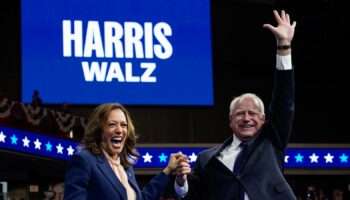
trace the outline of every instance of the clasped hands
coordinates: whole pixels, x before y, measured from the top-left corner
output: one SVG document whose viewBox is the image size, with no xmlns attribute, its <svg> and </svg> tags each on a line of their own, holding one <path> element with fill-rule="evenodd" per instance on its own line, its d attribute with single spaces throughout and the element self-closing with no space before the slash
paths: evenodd
<svg viewBox="0 0 350 200">
<path fill-rule="evenodd" d="M 176 176 L 176 181 L 179 186 L 183 186 L 187 179 L 187 175 L 192 172 L 190 167 L 189 160 L 186 155 L 185 155 L 181 152 L 177 152 L 179 153 L 174 153 L 170 155 L 170 158 L 167 167 L 162 171 L 166 174 L 170 174 L 174 172 L 175 172 Z"/>
</svg>

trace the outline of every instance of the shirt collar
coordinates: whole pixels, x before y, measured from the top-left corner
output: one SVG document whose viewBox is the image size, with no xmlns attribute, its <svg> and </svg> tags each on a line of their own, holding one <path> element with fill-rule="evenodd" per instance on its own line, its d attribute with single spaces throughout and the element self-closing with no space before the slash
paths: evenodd
<svg viewBox="0 0 350 200">
<path fill-rule="evenodd" d="M 109 155 L 106 151 L 102 149 L 102 151 L 105 156 L 110 163 L 115 165 L 119 165 L 120 164 L 120 160 L 119 155 L 116 160 L 114 159 L 110 156 Z"/>
<path fill-rule="evenodd" d="M 235 149 L 239 148 L 239 144 L 240 145 L 242 141 L 234 134 L 233 135 L 233 139 L 232 144 L 231 144 L 234 149 L 237 150 Z"/>
</svg>

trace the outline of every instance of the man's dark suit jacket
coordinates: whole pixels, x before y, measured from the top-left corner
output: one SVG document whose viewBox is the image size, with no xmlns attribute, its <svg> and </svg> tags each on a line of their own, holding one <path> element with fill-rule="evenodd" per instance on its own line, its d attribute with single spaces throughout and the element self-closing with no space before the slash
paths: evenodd
<svg viewBox="0 0 350 200">
<path fill-rule="evenodd" d="M 113 171 L 104 155 L 98 156 L 92 155 L 88 150 L 83 150 L 78 153 L 74 154 L 69 161 L 64 186 L 64 200 L 81 200 L 85 199 L 98 200 L 127 200 L 127 195 L 126 190 Z M 150 183 L 141 190 L 139 188 L 135 176 L 133 168 L 125 169 L 130 186 L 136 191 L 137 196 L 137 200 L 157 200 L 168 185 L 170 178 L 162 172 L 152 179 Z"/>
<path fill-rule="evenodd" d="M 203 151 L 198 155 L 193 172 L 188 178 L 189 186 L 189 191 L 185 198 L 186 199 L 232 200 L 237 198 L 238 191 L 237 189 L 238 181 L 242 184 L 250 200 L 285 200 L 296 199 L 289 185 L 286 181 L 283 174 L 285 150 L 292 130 L 292 126 L 294 115 L 294 74 L 293 70 L 287 70 L 281 71 L 277 70 L 275 74 L 274 86 L 271 104 L 269 108 L 268 119 L 259 131 L 256 136 L 249 140 L 247 152 L 244 157 L 238 175 L 234 176 L 232 170 L 228 169 L 217 157 L 224 148 L 232 142 L 232 137 L 226 140 L 222 145 Z"/>
</svg>

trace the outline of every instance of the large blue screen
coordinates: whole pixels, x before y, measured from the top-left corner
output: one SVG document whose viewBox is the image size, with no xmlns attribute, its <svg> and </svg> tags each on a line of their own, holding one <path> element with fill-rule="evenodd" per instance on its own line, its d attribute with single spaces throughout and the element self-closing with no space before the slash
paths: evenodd
<svg viewBox="0 0 350 200">
<path fill-rule="evenodd" d="M 98 104 L 108 102 L 118 102 L 131 105 L 213 105 L 213 90 L 210 13 L 210 0 L 133 0 L 36 0 L 22 0 L 21 4 L 22 58 L 22 101 L 26 103 L 31 102 L 32 93 L 37 88 L 45 104 L 61 104 L 64 100 L 71 104 Z"/>
</svg>

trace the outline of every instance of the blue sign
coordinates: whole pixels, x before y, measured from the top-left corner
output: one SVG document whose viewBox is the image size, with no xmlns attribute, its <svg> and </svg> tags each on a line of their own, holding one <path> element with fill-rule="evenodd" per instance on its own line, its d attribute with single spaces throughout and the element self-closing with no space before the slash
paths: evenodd
<svg viewBox="0 0 350 200">
<path fill-rule="evenodd" d="M 79 151 L 80 143 L 39 134 L 3 127 L 0 126 L 0 149 L 6 149 L 57 159 L 67 160 L 75 153 Z M 350 169 L 350 147 L 346 148 L 288 148 L 285 157 L 285 169 Z M 184 154 L 188 156 L 191 166 L 193 167 L 199 153 L 209 147 L 140 147 L 137 149 L 141 156 L 134 167 L 139 168 L 164 168 L 167 164 L 172 153 L 176 153 L 180 151 Z"/>
<path fill-rule="evenodd" d="M 349 160 L 350 152 L 350 148 L 289 148 L 285 157 L 285 166 L 292 169 L 299 168 L 323 169 L 341 168 L 346 169 L 350 169 L 350 158 Z"/>
<path fill-rule="evenodd" d="M 0 148 L 31 154 L 46 157 L 58 159 L 67 160 L 75 153 L 79 151 L 79 143 L 68 140 L 52 137 L 46 135 L 33 133 L 5 127 L 0 126 Z"/>
<path fill-rule="evenodd" d="M 116 102 L 132 105 L 213 105 L 213 90 L 210 13 L 210 0 L 169 0 L 165 1 L 159 0 L 77 0 L 73 1 L 65 0 L 21 0 L 22 86 L 22 100 L 25 104 L 30 102 L 33 91 L 37 88 L 44 102 L 48 104 L 60 104 L 64 101 L 74 104 L 97 104 L 109 102 Z"/>
</svg>

